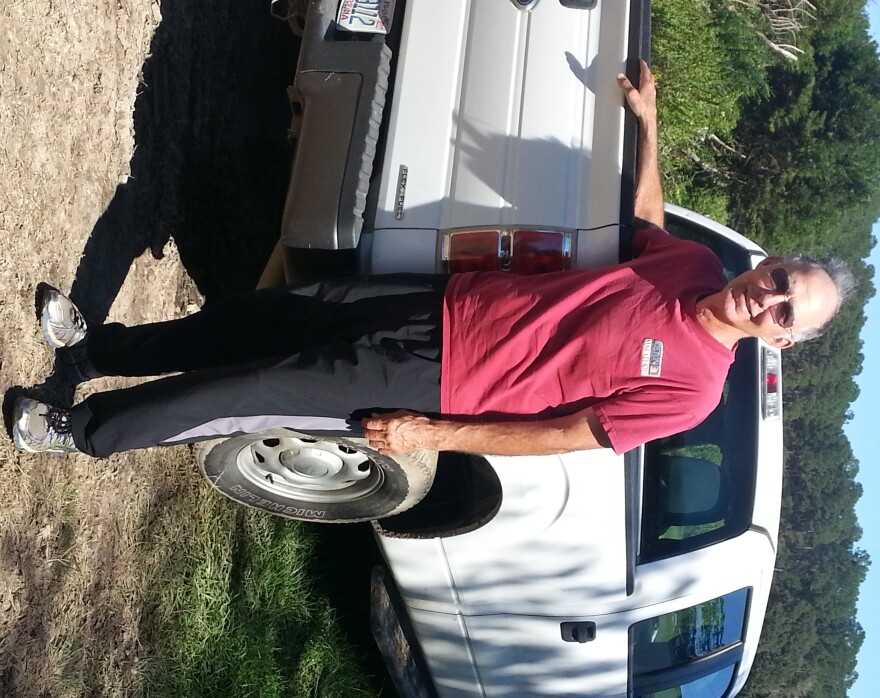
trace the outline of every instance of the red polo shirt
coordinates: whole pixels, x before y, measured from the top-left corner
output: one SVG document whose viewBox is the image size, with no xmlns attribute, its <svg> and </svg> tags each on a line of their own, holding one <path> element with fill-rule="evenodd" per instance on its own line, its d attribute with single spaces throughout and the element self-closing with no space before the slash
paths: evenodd
<svg viewBox="0 0 880 698">
<path fill-rule="evenodd" d="M 733 353 L 705 331 L 695 316 L 696 301 L 725 287 L 720 261 L 706 246 L 678 239 L 658 229 L 644 229 L 635 236 L 633 247 L 639 254 L 633 261 L 600 270 L 560 272 L 529 276 L 474 272 L 452 276 L 445 293 L 441 402 L 443 414 L 507 419 L 553 417 L 593 406 L 617 453 L 622 453 L 647 441 L 691 428 L 702 421 L 717 406 Z"/>
</svg>

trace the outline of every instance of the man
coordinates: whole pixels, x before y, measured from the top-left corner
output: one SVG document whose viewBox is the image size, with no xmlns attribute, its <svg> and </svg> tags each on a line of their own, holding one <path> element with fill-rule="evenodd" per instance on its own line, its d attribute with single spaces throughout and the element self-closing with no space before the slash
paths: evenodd
<svg viewBox="0 0 880 698">
<path fill-rule="evenodd" d="M 181 374 L 131 388 L 94 394 L 68 411 L 22 397 L 15 404 L 13 434 L 17 446 L 24 451 L 105 455 L 134 448 L 183 443 L 283 426 L 314 432 L 340 433 L 360 424 L 372 447 L 389 455 L 422 448 L 513 455 L 543 454 L 611 446 L 618 452 L 696 425 L 716 406 L 737 341 L 753 335 L 783 349 L 824 331 L 852 285 L 842 268 L 805 259 L 772 258 L 725 284 L 719 260 L 704 246 L 675 239 L 662 230 L 664 218 L 657 154 L 656 96 L 652 74 L 643 62 L 638 90 L 622 75 L 617 79 L 640 126 L 635 214 L 641 225 L 633 240 L 633 260 L 605 270 L 563 272 L 525 277 L 498 272 L 437 276 L 401 275 L 330 281 L 302 288 L 272 289 L 235 298 L 179 320 L 136 327 L 114 324 L 89 327 L 72 301 L 44 283 L 37 288 L 37 305 L 46 337 L 77 382 L 100 375 L 148 376 L 174 372 Z"/>
</svg>

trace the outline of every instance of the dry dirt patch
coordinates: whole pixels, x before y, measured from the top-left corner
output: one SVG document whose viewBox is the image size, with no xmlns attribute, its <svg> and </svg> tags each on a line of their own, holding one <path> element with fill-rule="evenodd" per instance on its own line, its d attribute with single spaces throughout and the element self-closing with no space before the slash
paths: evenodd
<svg viewBox="0 0 880 698">
<path fill-rule="evenodd" d="M 139 0 L 78 0 L 74 4 L 40 0 L 7 0 L 0 12 L 0 385 L 38 385 L 51 369 L 52 353 L 43 343 L 33 316 L 33 288 L 41 278 L 70 290 L 91 319 L 140 322 L 171 317 L 254 283 L 275 234 L 289 155 L 283 135 L 287 117 L 284 93 L 295 53 L 288 30 L 268 16 L 268 0 L 163 1 Z M 140 638 L 143 593 L 160 552 L 149 549 L 151 525 L 157 514 L 184 516 L 196 474 L 187 448 L 149 451 L 102 460 L 21 456 L 4 437 L 0 446 L 0 485 L 5 493 L 0 521 L 0 696 L 134 695 L 139 692 L 142 665 L 150 650 Z M 123 385 L 119 380 L 102 379 L 88 390 Z"/>
</svg>

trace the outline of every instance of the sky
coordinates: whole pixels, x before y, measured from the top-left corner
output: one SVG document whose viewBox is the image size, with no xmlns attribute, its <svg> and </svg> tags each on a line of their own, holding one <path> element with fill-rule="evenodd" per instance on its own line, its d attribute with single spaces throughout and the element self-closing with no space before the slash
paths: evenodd
<svg viewBox="0 0 880 698">
<path fill-rule="evenodd" d="M 862 330 L 863 352 L 864 357 L 862 373 L 855 378 L 861 392 L 852 407 L 854 417 L 845 429 L 860 467 L 858 479 L 863 487 L 863 494 L 855 509 L 864 535 L 857 546 L 869 552 L 873 563 L 860 590 L 857 617 L 865 631 L 866 637 L 858 657 L 859 678 L 848 694 L 850 698 L 876 698 L 880 684 L 880 580 L 880 464 L 878 418 L 880 409 L 880 294 L 876 294 L 869 302 L 866 308 L 867 321 Z M 880 0 L 870 0 L 866 7 L 873 37 L 880 45 Z M 868 260 L 875 268 L 874 286 L 880 286 L 880 246 L 875 246 Z M 874 238 L 880 239 L 880 220 L 873 227 Z"/>
<path fill-rule="evenodd" d="M 862 330 L 863 352 L 864 357 L 862 373 L 855 378 L 861 392 L 852 407 L 854 417 L 845 429 L 859 463 L 858 479 L 863 487 L 863 494 L 855 509 L 864 534 L 857 547 L 867 550 L 873 560 L 867 577 L 860 589 L 857 618 L 867 634 L 858 658 L 859 679 L 849 692 L 850 698 L 876 698 L 880 681 L 880 582 L 880 467 L 878 456 L 879 437 L 877 416 L 880 412 L 880 395 L 877 390 L 880 385 L 880 293 L 869 301 L 866 310 L 867 321 Z M 875 267 L 874 286 L 880 284 L 880 247 L 875 246 L 868 261 Z M 872 20 L 872 29 L 880 35 L 880 3 L 874 2 L 871 6 L 877 17 L 876 22 Z M 874 237 L 880 239 L 880 221 L 873 228 Z"/>
</svg>

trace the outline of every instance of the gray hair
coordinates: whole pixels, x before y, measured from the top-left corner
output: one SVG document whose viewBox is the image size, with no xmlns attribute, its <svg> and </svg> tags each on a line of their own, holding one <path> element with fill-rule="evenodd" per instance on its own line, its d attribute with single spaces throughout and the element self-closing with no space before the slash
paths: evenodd
<svg viewBox="0 0 880 698">
<path fill-rule="evenodd" d="M 856 288 L 856 281 L 847 264 L 839 258 L 833 258 L 826 260 L 819 260 L 807 255 L 798 255 L 783 258 L 785 264 L 823 270 L 828 275 L 836 287 L 838 299 L 833 313 L 824 324 L 818 327 L 801 330 L 794 333 L 793 338 L 796 342 L 806 341 L 820 336 L 825 333 L 844 302 L 854 295 Z"/>
</svg>

